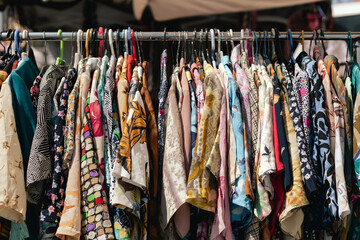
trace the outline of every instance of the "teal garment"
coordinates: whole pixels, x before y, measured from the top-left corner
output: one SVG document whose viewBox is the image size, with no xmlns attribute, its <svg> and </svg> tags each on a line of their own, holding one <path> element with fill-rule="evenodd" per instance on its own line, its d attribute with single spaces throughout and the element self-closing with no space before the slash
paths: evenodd
<svg viewBox="0 0 360 240">
<path fill-rule="evenodd" d="M 191 82 L 189 82 L 190 95 L 191 99 L 191 144 L 192 152 L 190 162 L 190 164 L 193 157 L 196 142 L 197 134 L 197 109 L 195 93 L 194 89 Z"/>
<path fill-rule="evenodd" d="M 9 240 L 17 240 L 29 238 L 29 232 L 26 224 L 25 221 L 23 221 L 19 223 L 11 222 L 11 225 L 10 236 Z"/>
<path fill-rule="evenodd" d="M 351 80 L 353 88 L 354 89 L 352 93 L 352 99 L 356 100 L 356 94 L 357 96 L 360 86 L 360 68 L 358 64 L 359 63 L 353 62 L 352 66 L 351 67 L 352 70 L 351 71 L 352 73 Z"/>
<path fill-rule="evenodd" d="M 244 136 L 244 125 L 242 117 L 240 101 L 240 95 L 239 90 L 231 72 L 230 67 L 229 56 L 225 56 L 221 58 L 224 65 L 228 77 L 229 105 L 229 110 L 232 118 L 231 121 L 235 139 L 236 147 L 236 160 L 240 173 L 240 177 L 235 180 L 235 192 L 231 198 L 231 213 L 232 231 L 235 239 L 240 239 L 242 233 L 241 229 L 248 225 L 252 218 L 252 211 L 250 198 L 246 194 L 245 190 L 246 178 L 245 149 Z"/>
<path fill-rule="evenodd" d="M 11 90 L 12 96 L 12 101 L 14 112 L 16 127 L 21 149 L 23 158 L 23 162 L 25 178 L 26 179 L 27 168 L 30 151 L 33 138 L 36 127 L 36 113 L 35 113 L 30 94 L 30 89 L 32 86 L 34 79 L 38 76 L 39 72 L 37 68 L 33 63 L 30 58 L 26 58 L 23 62 L 19 67 L 12 72 L 8 78 L 9 84 Z"/>
<path fill-rule="evenodd" d="M 104 114 L 104 90 L 106 79 L 106 73 L 108 69 L 109 65 L 109 57 L 105 55 L 102 59 L 101 71 L 100 80 L 98 84 L 97 90 L 98 96 L 98 101 L 99 101 L 102 118 L 104 129 L 104 135 L 105 139 L 104 144 L 104 149 L 107 149 L 107 146 L 109 143 L 110 138 L 111 140 L 111 136 L 108 136 L 108 130 L 106 118 Z M 110 166 L 108 158 L 108 154 L 105 152 L 104 156 L 105 176 L 105 181 L 107 189 L 110 187 L 110 183 L 111 181 L 110 177 L 111 175 L 110 170 Z"/>
</svg>

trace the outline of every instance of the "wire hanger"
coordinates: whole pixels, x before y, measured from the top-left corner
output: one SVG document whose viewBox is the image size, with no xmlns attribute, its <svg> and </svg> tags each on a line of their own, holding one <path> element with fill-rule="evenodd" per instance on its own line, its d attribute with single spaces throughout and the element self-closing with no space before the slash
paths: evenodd
<svg viewBox="0 0 360 240">
<path fill-rule="evenodd" d="M 21 57 L 21 59 L 25 60 L 29 55 L 29 43 L 28 36 L 28 32 L 27 30 L 23 30 L 22 34 L 22 38 L 25 39 L 27 39 L 26 50 L 25 52 L 22 52 Z"/>
<path fill-rule="evenodd" d="M 135 41 L 137 46 L 137 50 L 139 58 L 139 63 L 142 63 L 142 49 L 141 51 L 139 41 L 137 35 L 139 33 L 135 33 Z"/>
<path fill-rule="evenodd" d="M 64 48 L 63 44 L 63 40 L 61 37 L 60 44 L 60 57 L 58 57 L 56 61 L 56 65 L 62 65 L 64 64 L 63 57 Z M 62 34 L 62 30 L 60 28 L 58 31 L 58 36 L 62 37 L 61 36 Z"/>
<path fill-rule="evenodd" d="M 304 30 L 302 30 L 301 33 L 301 42 L 302 48 L 302 52 L 304 52 Z"/>
<path fill-rule="evenodd" d="M 324 53 L 324 57 L 328 55 L 325 47 L 324 41 L 325 35 L 322 29 L 320 29 L 321 42 L 323 49 Z"/>
</svg>

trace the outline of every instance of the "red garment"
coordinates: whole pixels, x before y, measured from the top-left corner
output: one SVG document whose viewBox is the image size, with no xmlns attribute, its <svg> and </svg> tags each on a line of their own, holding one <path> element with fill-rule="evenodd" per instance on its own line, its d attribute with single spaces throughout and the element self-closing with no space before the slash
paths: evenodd
<svg viewBox="0 0 360 240">
<path fill-rule="evenodd" d="M 134 67 L 137 66 L 137 62 L 132 55 L 129 55 L 127 59 L 127 78 L 129 82 L 130 83 L 131 83 L 132 77 L 132 72 Z"/>
</svg>

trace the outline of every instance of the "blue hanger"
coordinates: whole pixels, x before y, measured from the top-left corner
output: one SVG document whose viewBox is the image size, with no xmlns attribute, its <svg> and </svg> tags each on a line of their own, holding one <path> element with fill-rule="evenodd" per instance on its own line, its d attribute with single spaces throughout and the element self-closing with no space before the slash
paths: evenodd
<svg viewBox="0 0 360 240">
<path fill-rule="evenodd" d="M 292 64 L 295 65 L 295 61 L 293 55 L 293 43 L 292 32 L 290 28 L 288 31 L 288 36 L 290 43 L 290 56 Z"/>
<path fill-rule="evenodd" d="M 22 43 L 18 41 L 21 41 L 20 36 L 20 31 L 17 29 L 16 29 L 14 34 L 15 48 L 17 53 L 18 53 L 21 59 L 21 50 L 19 46 L 20 43 Z"/>
<path fill-rule="evenodd" d="M 129 55 L 133 55 L 132 47 L 131 34 L 131 29 L 132 28 L 128 27 L 128 39 L 130 43 L 130 50 L 129 50 L 131 54 Z"/>
</svg>

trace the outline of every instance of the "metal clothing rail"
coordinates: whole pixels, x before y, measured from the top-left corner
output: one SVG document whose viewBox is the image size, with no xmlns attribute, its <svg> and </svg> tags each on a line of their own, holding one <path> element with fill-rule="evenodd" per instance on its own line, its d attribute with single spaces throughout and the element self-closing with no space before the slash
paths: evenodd
<svg viewBox="0 0 360 240">
<path fill-rule="evenodd" d="M 183 31 L 177 32 L 140 32 L 138 31 L 133 33 L 137 40 L 144 41 L 184 41 L 185 39 L 189 41 L 200 41 L 198 40 L 206 41 L 206 39 L 210 42 L 210 34 L 208 34 L 206 38 L 206 32 L 187 32 Z M 25 39 L 20 32 L 20 40 L 43 41 L 57 41 L 61 40 L 68 41 L 76 41 L 77 37 L 77 32 L 63 32 L 60 37 L 57 32 L 29 32 Z M 320 36 L 317 37 L 318 40 L 349 40 L 349 36 L 348 32 L 325 32 L 324 37 Z M 242 38 L 241 32 L 233 32 L 232 36 L 227 32 L 220 32 L 220 40 L 224 41 L 226 40 L 255 39 L 254 33 L 252 37 L 245 33 Z M 301 40 L 302 36 L 302 32 L 292 32 L 292 36 L 293 40 Z M 7 41 L 12 40 L 7 36 L 7 32 L 2 32 L 0 35 L 0 41 Z M 304 39 L 309 40 L 313 39 L 314 32 L 304 32 Z M 355 41 L 360 40 L 360 32 L 351 32 L 352 39 Z M 279 39 L 284 40 L 288 39 L 288 32 L 279 32 Z M 113 41 L 118 37 L 123 40 L 122 33 L 113 32 Z M 264 32 L 256 32 L 257 38 L 260 41 L 264 39 Z M 102 40 L 104 37 L 98 34 L 96 40 Z M 83 32 L 82 41 L 85 41 L 86 37 L 86 32 Z M 270 31 L 267 38 L 274 38 Z M 217 41 L 219 37 L 216 32 L 215 38 Z"/>
</svg>

